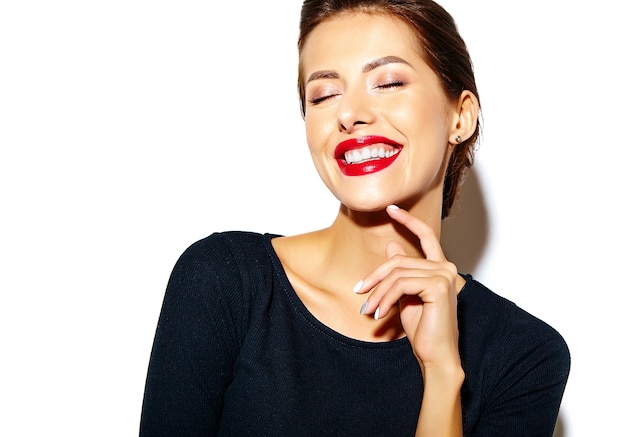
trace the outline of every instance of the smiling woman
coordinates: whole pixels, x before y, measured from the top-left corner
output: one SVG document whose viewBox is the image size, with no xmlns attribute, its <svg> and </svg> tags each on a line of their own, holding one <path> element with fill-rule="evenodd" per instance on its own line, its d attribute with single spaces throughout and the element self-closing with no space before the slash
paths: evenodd
<svg viewBox="0 0 626 437">
<path fill-rule="evenodd" d="M 500 435 L 550 435 L 554 428 L 569 369 L 569 351 L 562 337 L 551 327 L 484 287 L 469 274 L 459 274 L 455 265 L 447 259 L 440 245 L 441 219 L 448 214 L 465 169 L 471 165 L 479 127 L 480 105 L 468 53 L 451 17 L 436 3 L 426 0 L 306 0 L 303 5 L 300 40 L 299 86 L 307 140 L 312 159 L 322 180 L 339 201 L 338 215 L 330 226 L 301 235 L 281 236 L 236 231 L 217 233 L 193 244 L 180 258 L 170 278 L 156 334 L 147 378 L 140 435 L 417 435 L 421 436 Z"/>
</svg>

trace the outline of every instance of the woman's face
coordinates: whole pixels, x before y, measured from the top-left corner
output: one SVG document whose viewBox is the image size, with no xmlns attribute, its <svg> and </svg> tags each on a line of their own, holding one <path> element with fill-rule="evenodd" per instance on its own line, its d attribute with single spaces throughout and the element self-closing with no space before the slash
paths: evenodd
<svg viewBox="0 0 626 437">
<path fill-rule="evenodd" d="M 306 116 L 305 121 L 307 140 L 315 166 L 324 182 L 337 198 L 351 209 L 361 211 L 379 210 L 392 203 L 438 209 L 433 213 L 440 213 L 445 167 L 452 149 L 451 136 L 455 126 L 455 106 L 445 95 L 436 75 L 417 53 L 418 44 L 411 28 L 400 20 L 383 15 L 358 13 L 348 13 L 319 24 L 309 35 L 301 53 L 302 76 L 305 83 Z"/>
</svg>

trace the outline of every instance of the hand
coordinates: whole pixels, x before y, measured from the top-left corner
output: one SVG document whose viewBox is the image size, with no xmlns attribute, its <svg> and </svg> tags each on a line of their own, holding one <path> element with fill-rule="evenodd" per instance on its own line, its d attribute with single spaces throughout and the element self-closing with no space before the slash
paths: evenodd
<svg viewBox="0 0 626 437">
<path fill-rule="evenodd" d="M 371 292 L 362 314 L 373 314 L 376 319 L 385 317 L 395 304 L 399 304 L 402 325 L 422 369 L 436 369 L 461 368 L 458 347 L 457 300 L 457 270 L 455 265 L 447 261 L 437 237 L 429 226 L 407 212 L 392 205 L 386 209 L 390 217 L 404 226 L 419 238 L 425 258 L 409 257 L 397 242 L 389 242 L 386 247 L 387 261 L 364 278 L 360 287 L 357 286 L 357 293 Z"/>
</svg>

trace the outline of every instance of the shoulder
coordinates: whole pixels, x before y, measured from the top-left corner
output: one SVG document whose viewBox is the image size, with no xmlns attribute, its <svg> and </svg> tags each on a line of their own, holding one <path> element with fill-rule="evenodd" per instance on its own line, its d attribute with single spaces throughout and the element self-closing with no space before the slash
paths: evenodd
<svg viewBox="0 0 626 437">
<path fill-rule="evenodd" d="M 212 258 L 216 255 L 222 255 L 235 254 L 244 251 L 253 251 L 265 248 L 264 241 L 267 235 L 254 232 L 238 231 L 228 231 L 224 232 L 216 232 L 191 244 L 181 255 L 181 259 L 186 260 L 189 258 Z"/>
<path fill-rule="evenodd" d="M 272 263 L 268 249 L 271 235 L 240 231 L 216 232 L 193 243 L 181 254 L 172 271 L 168 285 L 169 294 L 192 293 L 205 297 L 235 293 L 239 294 L 243 290 L 249 290 L 266 281 L 262 280 L 272 271 Z"/>
<path fill-rule="evenodd" d="M 518 306 L 513 302 L 495 293 L 478 281 L 468 275 L 466 286 L 459 295 L 459 309 L 463 317 L 467 318 L 467 322 L 473 323 L 472 318 L 478 317 L 483 324 L 499 331 L 498 326 L 508 329 L 519 330 L 526 332 L 530 331 L 535 334 L 542 333 L 547 336 L 563 341 L 559 333 L 551 326 Z"/>
<path fill-rule="evenodd" d="M 240 268 L 247 264 L 258 265 L 259 261 L 269 257 L 268 246 L 271 236 L 267 234 L 261 234 L 253 232 L 237 231 L 228 231 L 226 232 L 217 232 L 193 243 L 180 256 L 176 264 L 176 268 L 181 269 L 204 270 L 208 268 L 212 270 L 219 269 L 230 270 Z"/>
<path fill-rule="evenodd" d="M 566 342 L 559 332 L 552 326 L 521 308 L 509 300 L 493 292 L 479 282 L 468 276 L 466 287 L 459 296 L 459 319 L 461 342 L 466 355 L 473 356 L 478 361 L 487 362 L 504 368 L 524 362 L 526 366 L 543 363 L 552 368 L 553 377 L 566 379 L 569 372 L 570 362 L 569 350 Z"/>
<path fill-rule="evenodd" d="M 163 332 L 176 332 L 170 335 L 177 337 L 189 337 L 188 332 L 211 332 L 213 336 L 228 338 L 223 344 L 240 344 L 250 324 L 254 313 L 264 307 L 262 300 L 269 300 L 274 268 L 268 248 L 271 239 L 271 235 L 237 231 L 230 231 L 212 234 L 191 244 L 180 256 L 171 273 L 165 293 L 159 325 Z M 234 341 L 229 335 L 235 335 Z"/>
</svg>

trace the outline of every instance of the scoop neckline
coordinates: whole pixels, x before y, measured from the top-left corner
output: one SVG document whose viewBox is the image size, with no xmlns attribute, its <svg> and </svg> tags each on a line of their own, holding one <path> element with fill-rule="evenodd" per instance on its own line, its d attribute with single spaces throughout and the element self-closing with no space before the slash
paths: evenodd
<svg viewBox="0 0 626 437">
<path fill-rule="evenodd" d="M 272 263 L 274 270 L 278 277 L 282 289 L 286 294 L 296 312 L 308 323 L 326 335 L 338 341 L 354 346 L 358 346 L 370 348 L 382 348 L 411 346 L 406 336 L 395 340 L 376 342 L 353 338 L 339 332 L 319 320 L 308 308 L 302 301 L 293 287 L 287 276 L 285 269 L 272 244 L 271 240 L 278 237 L 283 237 L 279 234 L 269 233 L 264 233 L 264 244 Z M 474 279 L 471 274 L 463 273 L 459 273 L 466 281 L 462 288 L 457 295 L 457 302 L 463 299 L 468 292 L 467 290 Z"/>
<path fill-rule="evenodd" d="M 292 304 L 292 308 L 310 325 L 328 337 L 334 340 L 352 347 L 361 347 L 369 349 L 385 349 L 401 347 L 410 347 L 410 344 L 406 336 L 394 340 L 377 342 L 358 339 L 348 336 L 330 327 L 321 321 L 312 313 L 300 298 L 289 280 L 283 265 L 271 242 L 273 238 L 279 237 L 282 235 L 266 233 L 264 240 L 265 245 L 281 287 Z"/>
</svg>

